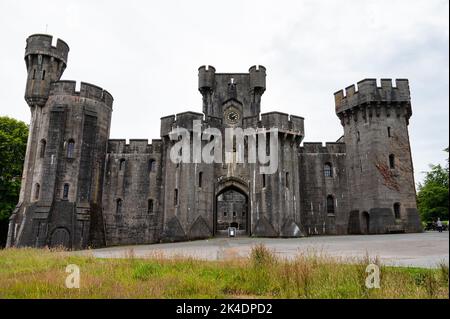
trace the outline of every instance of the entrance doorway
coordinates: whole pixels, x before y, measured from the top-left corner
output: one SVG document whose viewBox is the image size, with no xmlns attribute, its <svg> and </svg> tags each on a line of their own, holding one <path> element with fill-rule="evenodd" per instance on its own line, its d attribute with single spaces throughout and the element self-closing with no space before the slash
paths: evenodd
<svg viewBox="0 0 450 319">
<path fill-rule="evenodd" d="M 232 186 L 227 188 L 226 188 L 216 196 L 215 230 L 215 235 L 228 235 L 228 227 L 235 227 L 237 231 L 237 235 L 249 235 L 250 221 L 249 223 L 248 201 L 248 197 L 243 191 L 238 188 Z"/>
</svg>

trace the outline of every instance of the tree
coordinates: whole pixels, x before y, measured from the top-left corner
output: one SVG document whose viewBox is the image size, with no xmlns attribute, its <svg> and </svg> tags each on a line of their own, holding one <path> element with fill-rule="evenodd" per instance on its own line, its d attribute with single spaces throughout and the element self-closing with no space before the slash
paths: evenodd
<svg viewBox="0 0 450 319">
<path fill-rule="evenodd" d="M 430 166 L 431 170 L 427 172 L 423 184 L 419 184 L 418 199 L 418 207 L 422 220 L 427 222 L 435 220 L 439 218 L 442 220 L 448 220 L 449 216 L 449 160 L 447 156 L 447 163 L 446 167 L 442 167 L 440 164 Z M 448 153 L 449 149 L 447 147 L 444 151 Z"/>
<path fill-rule="evenodd" d="M 24 122 L 16 120 L 12 118 L 0 116 L 0 222 L 3 222 L 8 219 L 18 201 L 19 197 L 21 178 L 26 149 L 28 134 L 28 127 Z"/>
</svg>

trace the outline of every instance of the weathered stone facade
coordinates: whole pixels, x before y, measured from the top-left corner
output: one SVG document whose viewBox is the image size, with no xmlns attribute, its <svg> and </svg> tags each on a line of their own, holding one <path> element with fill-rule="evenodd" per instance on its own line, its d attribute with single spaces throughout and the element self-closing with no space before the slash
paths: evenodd
<svg viewBox="0 0 450 319">
<path fill-rule="evenodd" d="M 96 86 L 82 82 L 77 91 L 75 82 L 59 80 L 67 64 L 69 46 L 59 39 L 52 47 L 52 37 L 47 35 L 32 35 L 27 40 L 25 58 L 28 74 L 25 96 L 32 115 L 19 203 L 10 220 L 7 246 L 63 246 L 75 249 L 126 244 L 138 244 L 207 238 L 226 234 L 228 227 L 236 227 L 239 236 L 289 237 L 332 234 L 370 234 L 396 232 L 417 232 L 421 230 L 416 204 L 412 162 L 408 132 L 408 121 L 411 115 L 409 84 L 407 80 L 396 80 L 395 87 L 390 80 L 381 80 L 381 86 L 377 86 L 376 80 L 368 79 L 335 94 L 336 113 L 344 127 L 344 135 L 335 143 L 302 143 L 304 136 L 304 118 L 279 112 L 261 113 L 261 98 L 266 88 L 266 69 L 262 66 L 250 68 L 248 73 L 216 73 L 212 66 L 199 68 L 199 90 L 203 98 L 203 113 L 187 112 L 161 118 L 160 140 L 146 140 L 110 140 L 109 135 L 113 98 L 108 92 Z M 168 136 L 174 127 L 188 128 L 194 144 L 193 120 L 199 120 L 202 128 L 216 128 L 223 134 L 227 127 L 278 128 L 278 170 L 273 174 L 259 174 L 260 163 L 174 163 L 168 155 L 174 143 Z"/>
</svg>

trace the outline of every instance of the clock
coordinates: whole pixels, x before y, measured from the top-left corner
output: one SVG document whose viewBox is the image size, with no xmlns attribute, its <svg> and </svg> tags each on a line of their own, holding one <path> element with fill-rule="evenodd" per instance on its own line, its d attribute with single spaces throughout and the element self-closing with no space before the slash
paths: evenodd
<svg viewBox="0 0 450 319">
<path fill-rule="evenodd" d="M 238 111 L 234 109 L 230 109 L 225 112 L 225 119 L 228 124 L 236 124 L 238 123 L 240 119 L 240 115 Z"/>
</svg>

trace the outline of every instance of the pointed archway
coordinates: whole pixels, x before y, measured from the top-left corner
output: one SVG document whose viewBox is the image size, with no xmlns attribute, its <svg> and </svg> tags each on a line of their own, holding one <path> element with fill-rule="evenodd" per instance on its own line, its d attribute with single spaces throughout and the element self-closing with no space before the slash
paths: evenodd
<svg viewBox="0 0 450 319">
<path fill-rule="evenodd" d="M 215 196 L 214 225 L 214 236 L 227 236 L 229 227 L 235 227 L 237 231 L 237 236 L 247 236 L 251 235 L 251 217 L 248 192 L 248 187 L 244 181 L 236 178 L 228 178 L 224 180 L 221 180 L 217 186 Z"/>
</svg>

